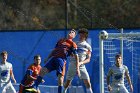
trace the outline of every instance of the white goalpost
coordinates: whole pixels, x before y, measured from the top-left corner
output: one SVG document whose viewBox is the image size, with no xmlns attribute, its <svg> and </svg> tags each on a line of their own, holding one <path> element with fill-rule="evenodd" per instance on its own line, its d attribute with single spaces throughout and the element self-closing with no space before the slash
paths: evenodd
<svg viewBox="0 0 140 93">
<path fill-rule="evenodd" d="M 133 82 L 133 86 L 135 90 L 134 93 L 137 93 L 138 86 L 135 84 L 137 84 L 138 72 L 139 68 L 140 70 L 140 33 L 138 32 L 131 32 L 123 33 L 123 29 L 121 29 L 121 31 L 117 33 L 108 33 L 108 32 L 104 30 L 100 32 L 99 37 L 99 51 L 100 59 L 99 57 L 100 64 L 99 62 L 100 74 L 100 93 L 108 93 L 107 86 L 106 77 L 109 67 L 113 65 L 115 62 L 115 56 L 117 53 L 121 53 L 122 55 L 123 60 L 123 64 L 129 65 L 129 69 L 130 74 L 132 82 Z M 129 90 L 129 86 L 127 81 L 125 81 L 125 84 L 128 90 Z M 128 63 L 129 60 L 129 64 Z M 130 64 L 131 62 L 131 66 Z"/>
</svg>

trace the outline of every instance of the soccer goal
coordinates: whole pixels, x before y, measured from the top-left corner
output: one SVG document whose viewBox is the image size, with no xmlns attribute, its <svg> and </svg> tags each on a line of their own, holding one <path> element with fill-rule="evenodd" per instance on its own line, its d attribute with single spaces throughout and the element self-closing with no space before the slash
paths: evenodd
<svg viewBox="0 0 140 93">
<path fill-rule="evenodd" d="M 122 55 L 123 60 L 123 64 L 124 64 L 128 67 L 131 79 L 133 84 L 134 92 L 135 93 L 139 93 L 138 82 L 140 70 L 140 32 L 136 32 L 130 31 L 126 33 L 123 32 L 123 29 L 115 33 L 109 33 L 109 32 L 104 30 L 100 32 L 99 37 L 99 42 L 100 60 L 100 93 L 108 93 L 106 78 L 110 65 L 111 67 L 115 62 L 115 56 L 117 53 L 121 53 Z M 126 87 L 130 92 L 129 85 L 126 79 L 125 84 Z"/>
</svg>

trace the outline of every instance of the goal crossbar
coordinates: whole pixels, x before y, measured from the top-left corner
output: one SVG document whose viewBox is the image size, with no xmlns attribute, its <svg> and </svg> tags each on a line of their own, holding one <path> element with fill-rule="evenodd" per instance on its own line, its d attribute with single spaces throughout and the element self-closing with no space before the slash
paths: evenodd
<svg viewBox="0 0 140 93">
<path fill-rule="evenodd" d="M 125 38 L 132 37 L 140 37 L 140 33 L 139 32 L 137 33 L 108 33 L 108 38 L 117 38 L 121 37 Z"/>
</svg>

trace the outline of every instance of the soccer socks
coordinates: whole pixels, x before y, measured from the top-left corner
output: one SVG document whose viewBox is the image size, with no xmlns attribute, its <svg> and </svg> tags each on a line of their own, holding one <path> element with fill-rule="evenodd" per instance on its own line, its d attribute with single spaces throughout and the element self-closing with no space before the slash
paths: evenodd
<svg viewBox="0 0 140 93">
<path fill-rule="evenodd" d="M 63 91 L 63 93 L 67 93 L 67 89 L 69 88 L 64 88 Z"/>
<path fill-rule="evenodd" d="M 92 89 L 91 88 L 87 88 L 86 91 L 88 93 L 93 93 Z"/>
<path fill-rule="evenodd" d="M 38 85 L 42 82 L 42 77 L 40 76 L 38 76 L 36 82 L 35 80 L 35 85 L 36 89 L 38 89 Z"/>
<path fill-rule="evenodd" d="M 63 87 L 64 86 L 58 86 L 58 93 L 63 93 L 63 89 L 64 91 Z"/>
</svg>

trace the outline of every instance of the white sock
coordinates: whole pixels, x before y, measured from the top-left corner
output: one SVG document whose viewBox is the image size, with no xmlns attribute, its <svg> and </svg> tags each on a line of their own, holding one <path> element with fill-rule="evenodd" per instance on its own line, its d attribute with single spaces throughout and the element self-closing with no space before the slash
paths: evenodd
<svg viewBox="0 0 140 93">
<path fill-rule="evenodd" d="M 63 93 L 67 93 L 67 89 L 69 88 L 64 88 Z"/>
<path fill-rule="evenodd" d="M 86 89 L 87 93 L 93 93 L 92 89 L 90 88 L 88 88 Z"/>
</svg>

